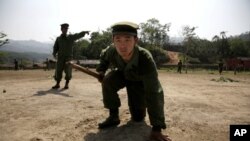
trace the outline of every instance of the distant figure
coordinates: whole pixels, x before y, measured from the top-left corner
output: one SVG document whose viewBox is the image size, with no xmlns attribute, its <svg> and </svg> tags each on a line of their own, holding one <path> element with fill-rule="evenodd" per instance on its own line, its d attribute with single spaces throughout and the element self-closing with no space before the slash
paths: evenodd
<svg viewBox="0 0 250 141">
<path fill-rule="evenodd" d="M 68 85 L 70 80 L 72 77 L 72 68 L 67 64 L 65 63 L 73 59 L 73 44 L 76 40 L 81 38 L 85 36 L 85 34 L 89 34 L 89 31 L 82 31 L 82 32 L 70 35 L 67 34 L 68 30 L 69 24 L 65 23 L 63 24 L 61 24 L 61 30 L 62 34 L 58 37 L 57 38 L 54 44 L 53 50 L 53 54 L 54 58 L 57 58 L 57 62 L 56 66 L 55 75 L 56 85 L 55 85 L 51 88 L 56 89 L 60 88 L 60 82 L 62 78 L 62 75 L 63 71 L 64 71 L 66 75 L 65 78 L 66 82 L 64 88 L 64 89 L 68 89 Z"/>
<path fill-rule="evenodd" d="M 78 65 L 80 65 L 80 61 L 78 59 L 76 63 Z"/>
<path fill-rule="evenodd" d="M 221 75 L 223 70 L 223 62 L 221 60 L 218 65 L 219 71 L 220 76 Z"/>
<path fill-rule="evenodd" d="M 237 71 L 239 74 L 239 72 L 244 70 L 245 69 L 244 65 L 244 61 L 240 60 L 240 62 L 236 64 L 235 65 L 234 70 L 234 74 L 235 76 Z"/>
<path fill-rule="evenodd" d="M 182 61 L 180 59 L 177 65 L 178 65 L 178 67 L 177 72 L 180 73 L 181 73 L 182 67 Z"/>
<path fill-rule="evenodd" d="M 48 70 L 49 72 L 50 68 L 50 63 L 48 58 L 47 58 L 45 63 L 46 67 L 45 66 L 45 71 Z"/>
<path fill-rule="evenodd" d="M 245 69 L 244 61 L 242 60 L 240 60 L 239 67 L 239 71 L 244 71 Z"/>
<path fill-rule="evenodd" d="M 17 59 L 14 59 L 14 69 L 17 70 L 18 70 L 18 63 Z"/>
<path fill-rule="evenodd" d="M 234 67 L 234 74 L 235 76 L 238 70 L 239 73 L 239 64 L 235 64 Z"/>
</svg>

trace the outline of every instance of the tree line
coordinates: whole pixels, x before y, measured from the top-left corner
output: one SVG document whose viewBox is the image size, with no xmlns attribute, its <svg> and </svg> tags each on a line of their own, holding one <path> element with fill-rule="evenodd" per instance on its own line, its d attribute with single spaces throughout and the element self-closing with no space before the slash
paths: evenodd
<svg viewBox="0 0 250 141">
<path fill-rule="evenodd" d="M 218 35 L 214 35 L 213 40 L 201 39 L 196 35 L 195 30 L 199 27 L 195 27 L 187 25 L 183 26 L 182 33 L 184 40 L 177 44 L 171 43 L 169 40 L 169 36 L 168 32 L 170 31 L 171 23 L 161 24 L 158 19 L 153 18 L 139 24 L 139 30 L 138 34 L 139 40 L 138 45 L 142 47 L 147 48 L 151 53 L 155 60 L 157 64 L 167 63 L 169 59 L 166 52 L 168 51 L 175 51 L 180 52 L 181 55 L 178 57 L 186 63 L 216 63 L 220 60 L 236 57 L 250 57 L 250 30 L 237 36 L 232 36 L 228 37 L 226 31 L 221 31 Z M 73 58 L 77 60 L 88 59 L 98 59 L 102 49 L 103 49 L 112 44 L 112 33 L 110 28 L 102 31 L 95 32 L 91 32 L 90 39 L 82 39 L 75 42 L 73 50 Z M 0 46 L 4 44 L 8 43 L 8 39 L 5 39 L 7 34 L 1 33 L 0 36 Z"/>
<path fill-rule="evenodd" d="M 177 44 L 170 43 L 169 38 L 168 32 L 170 31 L 171 23 L 161 24 L 158 19 L 153 18 L 148 20 L 144 23 L 140 23 L 139 26 L 140 27 L 138 35 L 139 41 L 138 45 L 142 47 L 147 48 L 151 53 L 155 60 L 157 64 L 165 63 L 169 61 L 169 58 L 166 54 L 167 50 L 176 51 L 181 53 L 180 59 L 184 60 L 188 63 L 216 63 L 220 60 L 236 57 L 250 57 L 250 31 L 243 33 L 240 35 L 227 37 L 226 32 L 222 30 L 219 35 L 215 35 L 211 41 L 206 39 L 201 39 L 196 35 L 195 30 L 199 27 L 194 27 L 187 25 L 183 26 L 182 33 L 184 40 Z M 75 43 L 74 48 L 74 59 L 99 59 L 100 51 L 112 43 L 112 35 L 111 30 L 109 27 L 108 29 L 100 32 L 92 32 L 89 40 L 82 39 Z"/>
</svg>

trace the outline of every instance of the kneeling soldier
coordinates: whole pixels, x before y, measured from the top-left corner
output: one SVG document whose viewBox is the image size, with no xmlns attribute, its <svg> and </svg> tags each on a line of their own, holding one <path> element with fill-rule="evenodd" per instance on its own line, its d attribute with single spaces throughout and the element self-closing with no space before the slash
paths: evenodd
<svg viewBox="0 0 250 141">
<path fill-rule="evenodd" d="M 102 86 L 103 100 L 105 108 L 109 109 L 109 117 L 103 122 L 99 124 L 99 128 L 101 129 L 113 126 L 117 126 L 120 122 L 119 115 L 119 109 L 118 109 L 121 105 L 119 97 L 117 92 L 122 88 L 126 87 L 127 91 L 129 108 L 131 115 L 131 119 L 136 122 L 139 122 L 144 120 L 146 113 L 146 109 L 147 109 L 150 121 L 152 127 L 151 138 L 158 140 L 170 141 L 168 136 L 162 134 L 160 130 L 166 128 L 164 113 L 164 101 L 163 90 L 161 85 L 158 79 L 158 75 L 156 66 L 152 56 L 149 51 L 137 45 L 138 40 L 137 33 L 138 25 L 130 22 L 119 22 L 112 26 L 112 35 L 113 44 L 102 51 L 101 55 L 100 62 L 96 70 L 104 77 L 100 77 L 99 81 L 102 82 Z M 105 75 L 105 73 L 110 66 L 112 66 L 111 72 L 110 72 Z"/>
</svg>

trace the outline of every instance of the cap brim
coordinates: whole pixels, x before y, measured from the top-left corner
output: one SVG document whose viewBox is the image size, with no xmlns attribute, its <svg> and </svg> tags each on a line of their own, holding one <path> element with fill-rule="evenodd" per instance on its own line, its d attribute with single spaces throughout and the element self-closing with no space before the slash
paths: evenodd
<svg viewBox="0 0 250 141">
<path fill-rule="evenodd" d="M 129 35 L 136 36 L 137 34 L 136 33 L 128 32 L 114 32 L 111 34 L 116 35 Z"/>
</svg>

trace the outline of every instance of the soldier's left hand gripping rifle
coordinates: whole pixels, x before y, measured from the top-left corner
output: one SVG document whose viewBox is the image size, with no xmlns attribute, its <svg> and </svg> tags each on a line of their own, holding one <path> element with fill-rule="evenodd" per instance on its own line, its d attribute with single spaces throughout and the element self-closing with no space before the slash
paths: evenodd
<svg viewBox="0 0 250 141">
<path fill-rule="evenodd" d="M 86 68 L 81 66 L 74 63 L 72 62 L 74 61 L 69 61 L 65 63 L 68 64 L 72 66 L 74 68 L 78 70 L 87 74 L 96 78 L 100 81 L 103 77 L 103 75 L 96 72 L 90 70 Z"/>
</svg>

